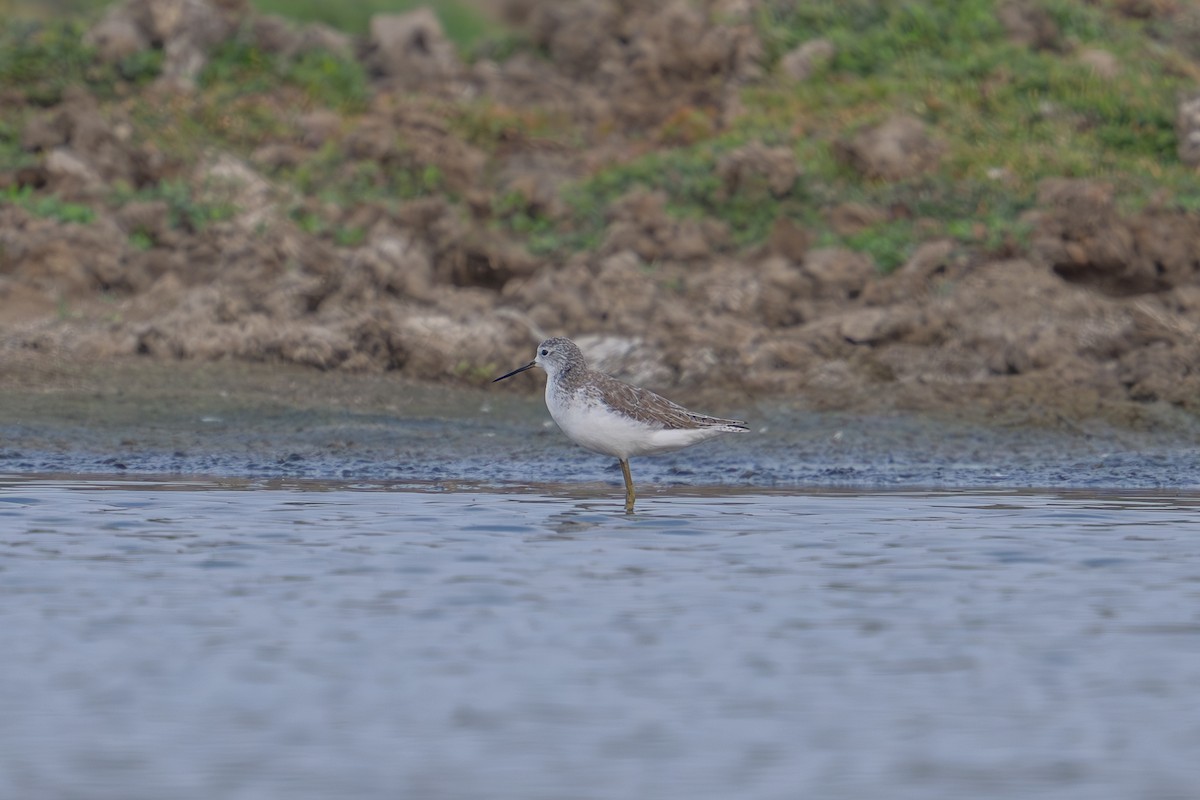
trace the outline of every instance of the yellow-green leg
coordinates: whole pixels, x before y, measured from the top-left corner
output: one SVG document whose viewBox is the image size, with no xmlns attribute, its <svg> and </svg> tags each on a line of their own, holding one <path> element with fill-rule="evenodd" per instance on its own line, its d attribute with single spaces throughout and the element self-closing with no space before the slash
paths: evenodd
<svg viewBox="0 0 1200 800">
<path fill-rule="evenodd" d="M 627 459 L 619 459 L 622 470 L 625 483 L 626 497 L 625 508 L 627 512 L 633 512 L 636 495 Z"/>
</svg>

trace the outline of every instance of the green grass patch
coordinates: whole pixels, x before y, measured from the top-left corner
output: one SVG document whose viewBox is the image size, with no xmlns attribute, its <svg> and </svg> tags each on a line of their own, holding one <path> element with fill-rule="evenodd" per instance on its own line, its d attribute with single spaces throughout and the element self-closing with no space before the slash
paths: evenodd
<svg viewBox="0 0 1200 800">
<path fill-rule="evenodd" d="M 365 108 L 371 93 L 363 67 L 355 61 L 324 51 L 312 51 L 289 58 L 266 53 L 252 43 L 247 36 L 239 34 L 216 48 L 197 80 L 199 90 L 191 95 L 180 94 L 151 98 L 135 95 L 126 107 L 140 138 L 154 142 L 162 151 L 181 163 L 191 163 L 215 146 L 246 156 L 265 143 L 295 142 L 299 135 L 295 120 L 299 114 L 324 107 L 350 116 Z"/>
<path fill-rule="evenodd" d="M 117 207 L 133 201 L 162 201 L 167 205 L 169 225 L 173 228 L 193 233 L 200 232 L 209 225 L 231 219 L 239 210 L 228 202 L 202 200 L 185 180 L 166 180 L 154 185 L 135 190 L 125 185 L 116 186 L 110 201 Z M 135 240 L 135 245 L 147 244 L 149 238 L 143 234 L 144 241 Z"/>
<path fill-rule="evenodd" d="M 361 227 L 343 225 L 335 220 L 328 219 L 313 211 L 300 208 L 295 208 L 288 214 L 300 229 L 311 235 L 328 239 L 340 247 L 358 247 L 366 240 L 367 231 Z"/>
<path fill-rule="evenodd" d="M 680 217 L 695 218 L 710 216 L 725 221 L 730 227 L 735 245 L 746 245 L 763 239 L 777 216 L 799 198 L 780 200 L 759 192 L 724 195 L 721 179 L 717 176 L 717 163 L 721 155 L 730 148 L 730 141 L 705 142 L 693 147 L 654 152 L 629 163 L 605 170 L 578 186 L 569 199 L 578 217 L 597 229 L 603 228 L 608 208 L 616 199 L 637 188 L 664 191 L 668 197 L 667 212 Z"/>
<path fill-rule="evenodd" d="M 13 187 L 0 192 L 0 204 L 14 205 L 22 208 L 35 216 L 57 220 L 66 223 L 88 224 L 95 219 L 95 211 L 87 205 L 65 201 L 53 194 L 36 193 L 31 187 Z"/>
<path fill-rule="evenodd" d="M 527 249 L 534 255 L 551 255 L 584 249 L 588 244 L 593 245 L 598 242 L 599 231 L 594 225 L 587 229 L 573 225 L 565 225 L 559 220 L 555 220 L 537 208 L 531 208 L 525 195 L 517 190 L 497 194 L 493 199 L 491 211 L 494 226 L 523 241 Z"/>
<path fill-rule="evenodd" d="M 1049 0 L 1039 4 L 1057 24 L 1063 48 L 1091 45 L 1113 52 L 1122 68 L 1115 78 L 1099 78 L 1071 52 L 1036 51 L 1009 41 L 996 16 L 997 2 L 987 1 L 889 3 L 881 0 L 814 0 L 804 4 L 774 0 L 760 10 L 760 28 L 774 58 L 801 41 L 826 36 L 838 49 L 827 79 L 784 89 L 779 87 L 750 90 L 751 115 L 738 126 L 745 135 L 781 128 L 797 119 L 816 119 L 829 128 L 814 133 L 831 139 L 857 124 L 876 121 L 899 109 L 922 116 L 947 141 L 951 152 L 947 166 L 948 177 L 978 178 L 991 167 L 1007 168 L 1024 184 L 1045 176 L 1103 171 L 1138 173 L 1175 162 L 1175 100 L 1190 83 L 1171 68 L 1169 57 L 1146 40 L 1142 25 L 1111 14 L 1102 7 L 1071 0 Z"/>
<path fill-rule="evenodd" d="M 493 205 L 493 215 L 509 232 L 526 239 L 533 253 L 549 253 L 594 249 L 602 240 L 613 202 L 637 188 L 665 192 L 667 213 L 678 218 L 712 218 L 725 222 L 735 247 L 748 247 L 764 242 L 778 218 L 789 218 L 814 232 L 817 246 L 841 246 L 868 253 L 885 273 L 902 264 L 920 242 L 937 237 L 949 237 L 983 251 L 1002 252 L 1027 242 L 1028 229 L 1019 216 L 1033 205 L 1033 192 L 1014 192 L 997 180 L 954 180 L 938 174 L 894 183 L 863 181 L 834 160 L 826 147 L 810 143 L 797 158 L 807 168 L 790 193 L 778 198 L 755 184 L 729 195 L 718 176 L 717 163 L 733 142 L 729 138 L 684 149 L 661 151 L 606 170 L 568 190 L 569 212 L 564 220 L 553 220 L 526 209 L 519 194 L 503 195 Z M 859 203 L 879 210 L 882 220 L 854 233 L 841 235 L 830 228 L 826 216 L 834 207 L 844 203 Z"/>
<path fill-rule="evenodd" d="M 1192 85 L 1178 65 L 1179 55 L 1146 36 L 1145 24 L 1119 16 L 1106 5 L 1067 0 L 1046 0 L 1037 4 L 1057 26 L 1058 36 L 1048 49 L 1034 49 L 1010 41 L 997 16 L 998 3 L 987 0 L 893 3 L 882 0 L 769 0 L 758 9 L 758 23 L 771 63 L 799 43 L 820 37 L 833 41 L 838 53 L 822 79 L 793 85 L 769 84 L 745 90 L 746 113 L 731 134 L 741 140 L 788 135 L 805 172 L 802 191 L 807 204 L 824 210 L 847 200 L 905 212 L 847 238 L 824 229 L 810 206 L 795 217 L 816 229 L 821 243 L 847 245 L 870 253 L 885 269 L 898 264 L 919 240 L 944 234 L 987 251 L 1018 247 L 1029 237 L 1019 215 L 1033 205 L 1038 182 L 1047 177 L 1101 178 L 1115 183 L 1120 195 L 1143 198 L 1166 187 L 1184 204 L 1196 202 L 1194 171 L 1178 162 L 1174 127 L 1177 98 Z M 867 181 L 833 160 L 831 144 L 900 110 L 922 118 L 945 147 L 940 167 L 931 175 L 895 183 Z M 1089 45 L 1112 53 L 1120 69 L 1114 77 L 1100 77 L 1078 59 L 1078 52 Z M 712 212 L 736 220 L 729 207 Z"/>
<path fill-rule="evenodd" d="M 364 109 L 370 95 L 365 69 L 355 60 L 328 51 L 311 51 L 288 57 L 264 52 L 244 34 L 240 34 L 216 47 L 199 76 L 198 82 L 201 88 L 223 101 L 277 91 L 281 86 L 294 88 L 302 94 L 307 106 L 322 106 L 350 113 Z"/>
<path fill-rule="evenodd" d="M 354 34 L 366 34 L 371 15 L 379 13 L 403 13 L 424 6 L 431 7 L 437 15 L 448 37 L 462 48 L 466 48 L 497 32 L 495 23 L 471 3 L 457 0 L 357 0 L 353 2 L 331 3 L 324 0 L 253 0 L 253 6 L 262 13 L 274 14 L 302 22 L 321 22 Z M 11 19 L 17 18 L 47 20 L 71 17 L 95 19 L 107 7 L 114 4 L 116 0 L 0 0 L 0 16 Z"/>
<path fill-rule="evenodd" d="M 254 0 L 254 6 L 261 11 L 307 22 L 315 20 L 352 33 L 363 34 L 367 32 L 371 16 L 381 13 L 403 13 L 425 6 L 430 7 L 437 15 L 448 38 L 462 48 L 467 48 L 495 30 L 495 24 L 477 9 L 466 3 L 447 0 L 358 0 L 354 2 L 332 3 L 322 0 Z"/>
<path fill-rule="evenodd" d="M 1058 35 L 1048 48 L 1036 49 L 1010 41 L 992 0 L 892 2 L 885 0 L 767 0 L 755 12 L 770 64 L 797 44 L 822 36 L 834 43 L 837 53 L 822 79 L 791 85 L 769 81 L 743 91 L 745 112 L 729 129 L 708 137 L 659 137 L 660 147 L 634 160 L 610 165 L 566 191 L 570 214 L 555 221 L 522 207 L 521 198 L 502 198 L 493 204 L 493 217 L 511 232 L 547 249 L 589 249 L 601 242 L 612 202 L 637 187 L 665 192 L 670 215 L 719 219 L 728 226 L 735 246 L 750 247 L 763 241 L 778 217 L 792 218 L 814 232 L 818 244 L 847 246 L 870 254 L 885 271 L 896 267 L 925 239 L 947 236 L 985 252 L 1009 252 L 1027 243 L 1029 232 L 1020 215 L 1034 205 L 1038 182 L 1047 177 L 1099 178 L 1113 182 L 1121 195 L 1142 199 L 1163 188 L 1174 193 L 1180 207 L 1200 204 L 1192 169 L 1178 163 L 1174 128 L 1177 98 L 1191 86 L 1177 54 L 1146 37 L 1144 24 L 1121 17 L 1105 5 L 1068 0 L 1047 0 L 1036 5 L 1057 25 Z M 943 159 L 933 173 L 897 182 L 867 180 L 834 157 L 835 144 L 899 111 L 917 115 L 943 145 Z M 753 140 L 792 147 L 803 174 L 791 194 L 778 198 L 762 191 L 723 192 L 716 168 L 722 154 Z M 878 209 L 883 220 L 847 236 L 828 227 L 829 211 L 848 201 Z M 505 139 L 513 121 L 480 114 L 467 127 L 477 145 Z M 1112 52 L 1120 68 L 1116 76 L 1100 77 L 1077 56 L 1088 45 Z"/>
<path fill-rule="evenodd" d="M 367 204 L 393 209 L 404 202 L 418 198 L 446 194 L 445 179 L 441 170 L 434 164 L 381 163 L 376 161 L 347 159 L 341 148 L 330 142 L 310 158 L 296 167 L 279 170 L 273 177 L 294 187 L 300 195 L 319 202 L 304 202 L 291 209 L 289 215 L 305 232 L 329 238 L 341 246 L 355 246 L 365 239 L 366 231 L 343 225 L 344 210 Z"/>
<path fill-rule="evenodd" d="M 9 116 L 0 116 L 0 171 L 10 171 L 33 165 L 37 160 L 35 156 L 24 149 L 21 145 L 21 131 L 25 123 L 26 115 L 18 111 Z"/>
<path fill-rule="evenodd" d="M 97 62 L 94 51 L 81 42 L 87 26 L 79 19 L 50 19 L 45 21 L 9 18 L 0 23 L 0 89 L 23 99 L 25 104 L 47 106 L 59 103 L 68 86 L 83 86 L 103 98 L 113 97 L 121 86 L 131 84 L 135 86 L 148 82 L 159 74 L 162 60 L 162 51 L 151 51 L 135 54 L 115 64 Z"/>
<path fill-rule="evenodd" d="M 903 262 L 921 240 L 947 235 L 969 248 L 999 252 L 1022 246 L 1029 234 L 1020 216 L 1034 204 L 1037 184 L 1046 177 L 1097 178 L 1112 182 L 1124 208 L 1136 208 L 1164 190 L 1179 209 L 1200 210 L 1194 170 L 1178 162 L 1174 125 L 1177 99 L 1193 88 L 1198 46 L 1160 20 L 1139 21 L 1122 17 L 1109 2 L 1042 0 L 1032 4 L 1058 29 L 1041 50 L 1011 41 L 997 13 L 997 0 L 761 0 L 754 12 L 769 68 L 792 47 L 820 36 L 834 43 L 837 53 L 818 79 L 793 85 L 771 78 L 742 90 L 743 112 L 732 123 L 696 107 L 663 108 L 663 120 L 651 130 L 615 137 L 614 161 L 597 167 L 594 155 L 580 160 L 596 172 L 563 190 L 566 213 L 549 213 L 519 192 L 498 192 L 507 153 L 548 145 L 580 150 L 595 137 L 563 109 L 506 106 L 491 100 L 437 101 L 437 116 L 455 136 L 491 157 L 475 190 L 491 191 L 491 222 L 541 255 L 596 248 L 603 239 L 615 201 L 638 187 L 665 193 L 669 215 L 723 221 L 736 248 L 762 243 L 779 217 L 794 220 L 812 232 L 817 243 L 866 251 L 885 271 Z M 330 52 L 282 57 L 262 52 L 244 32 L 214 50 L 193 95 L 144 98 L 131 88 L 158 75 L 162 53 L 151 50 L 119 65 L 103 66 L 80 43 L 83 23 L 43 12 L 37 22 L 0 22 L 0 89 L 22 108 L 0 116 L 0 169 L 15 169 L 37 160 L 19 147 L 24 118 L 60 100 L 67 87 L 82 84 L 104 101 L 120 102 L 135 126 L 135 137 L 153 143 L 180 171 L 211 147 L 248 155 L 264 144 L 299 142 L 298 113 L 328 107 L 344 116 L 345 131 L 369 108 L 374 89 L 359 63 Z M 398 140 L 381 162 L 351 159 L 336 140 L 294 166 L 280 167 L 272 177 L 290 183 L 307 198 L 293 214 L 299 225 L 351 246 L 363 235 L 345 223 L 356 204 L 396 204 L 413 198 L 447 194 L 447 181 L 436 166 L 421 163 Z M 837 143 L 899 111 L 920 117 L 943 146 L 943 158 L 931 173 L 895 182 L 867 180 L 834 157 Z M 790 194 L 780 197 L 753 185 L 728 193 L 716 169 L 723 155 L 753 140 L 792 149 L 802 173 Z M 372 14 L 411 11 L 419 0 L 375 0 L 338 4 L 309 0 L 254 0 L 260 10 L 364 34 Z M 501 54 L 522 44 L 465 0 L 434 0 L 433 7 L 462 52 Z M 181 182 L 143 191 L 167 200 L 180 227 L 201 227 L 226 212 L 197 202 Z M 878 220 L 850 234 L 830 229 L 831 211 L 846 202 L 870 206 Z M 98 13 L 99 0 L 48 0 L 46 5 L 0 0 L 0 9 L 33 8 Z M 1112 53 L 1119 71 L 1102 78 L 1078 58 L 1088 46 Z M 34 203 L 27 195 L 7 202 Z"/>
<path fill-rule="evenodd" d="M 444 192 L 444 177 L 440 169 L 434 164 L 384 164 L 376 161 L 347 159 L 340 147 L 333 143 L 328 143 L 312 157 L 296 167 L 282 170 L 275 176 L 292 185 L 304 195 L 318 198 L 324 202 L 346 207 L 363 202 L 380 202 L 389 204 Z"/>
<path fill-rule="evenodd" d="M 102 9 L 112 4 L 116 0 L 0 0 L 0 14 L 9 19 L 48 19 L 68 17 L 96 17 Z"/>
<path fill-rule="evenodd" d="M 147 232 L 143 230 L 136 230 L 129 234 L 129 239 L 130 243 L 135 249 L 143 252 L 153 249 L 156 243 L 153 237 Z"/>
</svg>

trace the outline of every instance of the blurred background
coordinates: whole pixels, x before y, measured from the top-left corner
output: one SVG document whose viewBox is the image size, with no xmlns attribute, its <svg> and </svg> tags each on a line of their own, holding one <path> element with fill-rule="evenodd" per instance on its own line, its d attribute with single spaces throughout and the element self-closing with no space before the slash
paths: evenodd
<svg viewBox="0 0 1200 800">
<path fill-rule="evenodd" d="M 85 361 L 129 356 L 303 364 L 325 370 L 388 371 L 454 385 L 475 385 L 519 362 L 542 334 L 583 336 L 600 364 L 659 387 L 723 388 L 742 398 L 802 395 L 818 407 L 956 408 L 1040 423 L 1097 416 L 1127 425 L 1166 424 L 1198 403 L 1196 215 L 1200 112 L 1191 97 L 1200 69 L 1200 13 L 1192 2 L 1045 0 L 930 2 L 714 0 L 643 5 L 618 2 L 286 3 L 213 0 L 29 3 L 5 0 L 0 38 L 0 246 L 0 335 L 15 364 L 44 353 Z"/>
<path fill-rule="evenodd" d="M 450 37 L 461 44 L 468 44 L 494 27 L 485 10 L 489 4 L 485 2 L 419 2 L 407 0 L 359 0 L 353 3 L 335 4 L 298 0 L 292 3 L 281 0 L 264 0 L 249 3 L 258 12 L 278 15 L 299 21 L 321 22 L 348 32 L 360 34 L 366 33 L 370 17 L 377 13 L 401 13 L 424 7 L 434 9 Z M 27 0 L 4 0 L 0 8 L 7 16 L 31 19 L 94 18 L 105 8 L 115 4 L 114 0 L 49 0 L 42 2 Z"/>
</svg>

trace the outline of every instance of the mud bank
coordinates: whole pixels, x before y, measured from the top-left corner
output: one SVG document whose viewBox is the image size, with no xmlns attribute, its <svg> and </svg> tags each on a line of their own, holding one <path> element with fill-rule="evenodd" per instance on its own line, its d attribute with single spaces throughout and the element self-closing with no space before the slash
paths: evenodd
<svg viewBox="0 0 1200 800">
<path fill-rule="evenodd" d="M 616 462 L 577 448 L 552 424 L 541 400 L 508 392 L 410 382 L 390 373 L 325 373 L 292 365 L 260 365 L 234 362 L 185 364 L 149 359 L 114 359 L 102 364 L 8 375 L 8 388 L 0 396 L 0 472 L 27 474 L 191 475 L 262 480 L 345 480 L 408 484 L 429 489 L 481 486 L 581 487 L 605 496 L 622 482 Z M 735 414 L 749 420 L 752 433 L 661 457 L 637 459 L 633 468 L 649 493 L 669 486 L 721 486 L 733 491 L 814 487 L 947 487 L 1155 489 L 1200 487 L 1200 424 L 1181 411 L 1152 430 L 1129 431 L 1094 420 L 1059 421 L 1055 428 L 999 425 L 963 414 L 852 413 L 827 411 L 773 397 L 752 401 L 709 391 L 683 397 L 715 412 Z"/>
<path fill-rule="evenodd" d="M 494 224 L 497 197 L 519 197 L 529 207 L 560 209 L 559 188 L 685 108 L 704 107 L 718 127 L 739 114 L 741 88 L 764 79 L 760 43 L 743 17 L 679 2 L 647 10 L 632 3 L 510 3 L 506 12 L 549 57 L 466 63 L 449 46 L 431 15 L 382 20 L 363 42 L 255 15 L 242 3 L 185 2 L 184 22 L 169 25 L 156 0 L 129 0 L 90 32 L 101 59 L 157 47 L 166 53 L 161 78 L 147 90 L 166 103 L 189 103 L 197 65 L 226 37 L 249 34 L 266 52 L 339 47 L 369 65 L 373 81 L 367 109 L 349 120 L 279 104 L 290 137 L 261 143 L 247 158 L 213 151 L 190 163 L 134 136 L 130 104 L 74 89 L 26 118 L 20 140 L 39 165 L 0 177 L 2 184 L 92 204 L 97 216 L 85 224 L 38 215 L 16 204 L 0 206 L 0 351 L 11 365 L 46 358 L 65 365 L 121 358 L 297 364 L 325 371 L 396 373 L 406 379 L 473 387 L 523 360 L 543 335 L 572 335 L 601 367 L 662 391 L 719 392 L 736 399 L 792 398 L 816 409 L 962 411 L 980 419 L 1048 424 L 1097 418 L 1128 427 L 1161 427 L 1200 409 L 1200 219 L 1168 205 L 1125 212 L 1110 186 L 1095 180 L 1046 180 L 1028 220 L 1029 243 L 1000 253 L 968 249 L 948 240 L 928 241 L 888 277 L 862 252 L 811 246 L 812 235 L 780 217 L 768 243 L 748 249 L 735 247 L 727 225 L 671 215 L 662 194 L 635 189 L 609 207 L 604 237 L 594 249 L 561 256 L 538 255 Z M 355 162 L 434 169 L 465 206 L 439 196 L 321 209 L 362 234 L 349 244 L 306 230 L 297 211 L 322 203 L 296 197 L 269 176 L 281 165 L 304 163 L 333 147 Z M 554 108 L 594 134 L 576 149 L 550 148 L 529 137 L 485 153 L 446 122 L 448 106 L 482 97 L 516 110 Z M 847 142 L 845 158 L 868 174 L 921 169 L 937 153 L 934 139 L 902 124 Z M 729 192 L 787 193 L 801 168 L 787 149 L 752 142 L 721 161 L 717 175 Z M 112 185 L 145 186 L 179 179 L 231 213 L 202 225 L 183 225 L 166 201 L 106 202 Z M 0 380 L 37 380 L 41 372 L 14 365 Z M 514 380 L 508 391 L 533 393 L 540 383 Z M 879 161 L 899 146 L 901 164 Z"/>
</svg>

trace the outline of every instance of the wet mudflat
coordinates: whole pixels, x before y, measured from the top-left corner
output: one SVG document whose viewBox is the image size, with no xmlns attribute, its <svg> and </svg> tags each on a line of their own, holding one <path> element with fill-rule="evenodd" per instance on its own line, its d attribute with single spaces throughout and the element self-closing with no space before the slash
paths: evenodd
<svg viewBox="0 0 1200 800">
<path fill-rule="evenodd" d="M 584 452 L 555 428 L 540 397 L 498 390 L 456 389 L 403 382 L 387 375 L 329 374 L 300 368 L 231 363 L 177 365 L 139 360 L 73 367 L 56 374 L 0 374 L 0 472 L 58 474 L 195 475 L 209 477 L 297 478 L 507 486 L 556 482 L 621 488 L 621 474 L 614 460 Z M 1115 428 L 1097 420 L 1060 420 L 1051 425 L 1026 425 L 1031 410 L 1015 408 L 1010 418 L 979 418 L 966 409 L 958 417 L 893 413 L 817 413 L 796 402 L 740 396 L 675 395 L 675 399 L 700 410 L 748 420 L 751 431 L 678 452 L 631 461 L 639 492 L 658 486 L 725 486 L 733 489 L 795 487 L 932 487 L 1200 489 L 1200 419 L 1163 404 L 1147 406 L 1141 429 Z"/>
<path fill-rule="evenodd" d="M 0 482 L 0 796 L 118 798 L 309 797 L 535 798 L 1038 797 L 1191 797 L 1200 779 L 1200 495 L 1182 491 L 1123 492 L 658 490 L 628 516 L 606 486 L 540 485 L 509 489 L 281 480 L 126 480 L 24 476 Z"/>
</svg>

